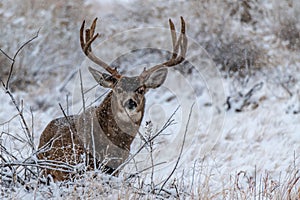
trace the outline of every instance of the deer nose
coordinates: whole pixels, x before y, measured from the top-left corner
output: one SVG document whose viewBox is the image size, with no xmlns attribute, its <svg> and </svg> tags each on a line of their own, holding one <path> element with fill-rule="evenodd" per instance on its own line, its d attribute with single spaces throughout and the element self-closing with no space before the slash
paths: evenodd
<svg viewBox="0 0 300 200">
<path fill-rule="evenodd" d="M 128 109 L 132 110 L 137 107 L 137 104 L 134 100 L 130 99 L 125 103 L 125 105 Z"/>
</svg>

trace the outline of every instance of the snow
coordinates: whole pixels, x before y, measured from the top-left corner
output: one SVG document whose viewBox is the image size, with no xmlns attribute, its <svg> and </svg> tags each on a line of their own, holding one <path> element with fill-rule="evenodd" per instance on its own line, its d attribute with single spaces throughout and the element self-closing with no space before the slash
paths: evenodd
<svg viewBox="0 0 300 200">
<path fill-rule="evenodd" d="M 80 198 L 80 191 L 85 194 L 82 198 L 96 198 L 97 192 L 108 198 L 139 198 L 131 192 L 141 193 L 151 189 L 151 174 L 155 175 L 153 182 L 159 186 L 171 174 L 183 146 L 183 151 L 177 168 L 166 187 L 173 195 L 175 184 L 179 187 L 183 198 L 217 198 L 233 198 L 239 171 L 257 180 L 257 189 L 261 180 L 267 177 L 272 181 L 279 184 L 278 190 L 284 190 L 293 175 L 298 170 L 300 146 L 300 89 L 299 85 L 300 73 L 300 64 L 299 49 L 290 49 L 285 41 L 278 36 L 283 20 L 276 20 L 280 14 L 285 13 L 285 18 L 298 16 L 299 4 L 294 0 L 292 6 L 275 0 L 267 2 L 261 1 L 251 3 L 252 9 L 251 13 L 255 21 L 252 25 L 241 23 L 238 14 L 231 16 L 229 10 L 240 4 L 233 1 L 226 1 L 217 3 L 192 1 L 165 1 L 153 2 L 88 0 L 84 3 L 71 3 L 65 8 L 62 2 L 58 1 L 48 10 L 41 6 L 41 11 L 33 14 L 27 7 L 21 15 L 7 0 L 0 4 L 0 17 L 13 22 L 6 29 L 0 31 L 1 35 L 5 35 L 5 39 L 0 48 L 12 55 L 16 50 L 38 26 L 33 23 L 43 24 L 38 38 L 19 57 L 13 77 L 20 73 L 26 80 L 32 76 L 32 83 L 19 81 L 19 76 L 13 84 L 25 85 L 23 89 L 15 89 L 13 93 L 22 109 L 31 129 L 34 133 L 34 141 L 37 147 L 40 134 L 45 127 L 52 119 L 63 115 L 57 103 L 61 103 L 69 114 L 81 113 L 82 103 L 79 75 L 77 69 L 81 70 L 85 92 L 96 85 L 86 66 L 97 67 L 83 56 L 79 48 L 78 32 L 82 19 L 86 19 L 88 25 L 95 16 L 99 18 L 97 31 L 102 34 L 93 50 L 107 62 L 118 66 L 121 62 L 120 71 L 130 75 L 138 75 L 143 69 L 166 60 L 166 52 L 172 48 L 167 21 L 170 17 L 179 30 L 179 15 L 186 19 L 189 44 L 186 62 L 173 69 L 169 69 L 167 80 L 160 88 L 147 92 L 145 114 L 140 133 L 146 134 L 145 123 L 151 121 L 153 125 L 153 134 L 160 129 L 179 106 L 173 118 L 175 123 L 167 128 L 161 135 L 154 140 L 154 151 L 152 156 L 147 148 L 143 149 L 123 171 L 120 177 L 113 181 L 114 186 L 97 184 L 89 175 L 85 183 L 77 182 L 66 187 L 57 183 L 37 187 L 37 183 L 33 181 L 27 184 L 33 186 L 33 191 L 28 191 L 17 185 L 9 195 L 4 186 L 0 186 L 3 197 L 24 199 L 65 198 L 69 193 Z M 12 139 L 11 135 L 21 138 L 26 138 L 18 113 L 5 91 L 0 90 L 0 114 L 1 144 L 18 159 L 25 160 L 33 151 L 23 142 Z M 259 48 L 259 56 L 255 58 L 258 67 L 246 66 L 246 77 L 235 74 L 230 78 L 226 71 L 219 70 L 221 64 L 214 61 L 215 57 L 222 53 L 219 45 L 250 40 L 250 47 L 246 45 L 240 48 Z M 96 87 L 85 94 L 87 106 L 108 90 Z M 124 183 L 123 176 L 143 170 L 138 178 L 132 178 L 130 184 Z M 138 135 L 132 146 L 132 153 L 138 150 L 143 142 Z M 151 166 L 151 155 L 157 165 L 154 169 L 144 170 Z M 8 74 L 0 69 L 0 78 L 6 80 Z M 154 48 L 162 51 L 154 51 L 149 56 L 145 48 Z M 106 175 L 99 175 L 102 183 L 106 183 Z M 230 60 L 238 59 L 237 55 L 231 55 L 229 50 Z M 250 182 L 241 183 L 246 191 Z M 46 17 L 32 21 L 34 15 Z M 274 197 L 278 194 L 270 189 L 268 193 Z M 283 7 L 287 12 L 276 13 Z M 27 30 L 24 37 L 21 25 Z M 253 196 L 253 191 L 247 193 L 248 198 Z M 115 192 L 107 192 L 108 188 L 114 188 Z M 65 9 L 70 11 L 56 16 Z M 269 183 L 267 179 L 264 187 L 270 187 Z M 75 10 L 80 10 L 80 15 L 76 16 Z M 190 121 L 189 116 L 192 105 L 193 107 Z M 13 32 L 17 32 L 14 36 L 7 37 Z M 99 105 L 103 97 L 95 102 Z M 186 131 L 186 141 L 182 142 Z M 299 189 L 298 181 L 294 189 Z M 141 181 L 147 186 L 141 187 Z M 14 42 L 10 37 L 17 38 Z M 155 198 L 149 193 L 149 198 Z M 0 22 L 3 27 L 5 22 Z"/>
</svg>

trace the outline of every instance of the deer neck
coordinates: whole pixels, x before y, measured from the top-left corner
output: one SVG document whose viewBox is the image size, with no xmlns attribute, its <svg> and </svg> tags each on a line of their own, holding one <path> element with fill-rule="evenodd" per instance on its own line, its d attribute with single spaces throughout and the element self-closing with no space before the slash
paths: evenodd
<svg viewBox="0 0 300 200">
<path fill-rule="evenodd" d="M 96 115 L 101 128 L 102 128 L 103 132 L 110 140 L 113 144 L 121 148 L 130 151 L 130 146 L 137 133 L 141 123 L 144 112 L 144 108 L 141 112 L 140 119 L 130 120 L 124 120 L 123 117 L 119 117 L 119 112 L 116 108 L 117 106 L 112 104 L 116 101 L 113 101 L 113 92 L 111 91 L 106 97 L 102 103 L 96 109 Z"/>
</svg>

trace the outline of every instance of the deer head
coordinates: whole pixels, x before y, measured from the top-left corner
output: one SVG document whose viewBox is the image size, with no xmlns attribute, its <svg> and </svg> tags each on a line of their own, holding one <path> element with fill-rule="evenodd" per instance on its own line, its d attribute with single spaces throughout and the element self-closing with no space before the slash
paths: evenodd
<svg viewBox="0 0 300 200">
<path fill-rule="evenodd" d="M 121 119 L 127 119 L 131 120 L 135 122 L 141 117 L 144 108 L 145 100 L 145 93 L 151 88 L 155 88 L 159 87 L 163 83 L 166 78 L 167 73 L 167 69 L 160 69 L 155 71 L 146 77 L 138 76 L 132 77 L 122 76 L 118 79 L 113 76 L 101 72 L 90 67 L 89 68 L 90 72 L 99 85 L 103 87 L 112 89 L 112 105 L 114 105 L 115 113 L 121 113 L 125 116 Z"/>
<path fill-rule="evenodd" d="M 169 22 L 173 47 L 173 52 L 171 58 L 167 61 L 161 64 L 159 64 L 147 70 L 145 69 L 139 76 L 131 77 L 121 75 L 118 71 L 110 66 L 99 58 L 94 55 L 91 46 L 92 42 L 97 38 L 99 34 L 94 34 L 97 20 L 97 18 L 94 20 L 90 28 L 85 30 L 85 38 L 84 35 L 84 29 L 85 21 L 82 25 L 80 31 L 80 38 L 82 50 L 88 58 L 106 70 L 108 74 L 99 71 L 93 68 L 89 67 L 89 71 L 100 86 L 112 89 L 112 105 L 114 105 L 115 113 L 120 113 L 123 115 L 122 119 L 127 119 L 135 122 L 140 119 L 143 114 L 145 102 L 145 94 L 150 88 L 155 89 L 163 84 L 167 76 L 167 67 L 175 66 L 182 62 L 186 53 L 187 47 L 187 39 L 185 33 L 185 21 L 181 16 L 181 32 L 179 37 L 177 38 L 173 22 L 170 19 Z M 180 54 L 177 53 L 180 49 Z"/>
</svg>

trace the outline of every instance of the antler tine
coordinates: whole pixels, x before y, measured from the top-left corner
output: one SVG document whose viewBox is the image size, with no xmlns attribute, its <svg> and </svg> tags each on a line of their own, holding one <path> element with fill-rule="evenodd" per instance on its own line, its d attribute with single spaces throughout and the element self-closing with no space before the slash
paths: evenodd
<svg viewBox="0 0 300 200">
<path fill-rule="evenodd" d="M 185 58 L 187 47 L 187 42 L 188 44 L 187 38 L 185 32 L 185 22 L 182 16 L 181 17 L 181 33 L 179 38 L 177 42 L 178 46 L 180 42 L 180 48 L 181 52 L 180 56 L 178 56 L 175 62 L 174 61 L 175 65 L 176 65 L 182 62 Z"/>
<path fill-rule="evenodd" d="M 176 37 L 177 39 L 176 33 L 175 26 L 171 19 L 169 19 L 169 23 L 171 36 L 172 40 L 173 52 L 172 58 L 176 58 L 178 50 L 178 45 L 175 44 L 179 42 L 176 42 Z"/>
<path fill-rule="evenodd" d="M 182 16 L 181 19 L 181 33 L 175 45 L 175 47 L 173 47 L 173 55 L 171 59 L 164 64 L 169 67 L 172 66 L 179 64 L 186 58 L 183 57 L 185 57 L 187 46 L 187 38 L 185 34 L 185 22 Z M 180 46 L 180 54 L 178 57 L 178 50 Z"/>
<path fill-rule="evenodd" d="M 85 24 L 85 20 L 84 20 L 81 26 L 80 31 L 80 40 L 81 48 L 84 49 L 85 43 L 84 36 L 83 32 Z"/>
<path fill-rule="evenodd" d="M 100 58 L 96 57 L 92 51 L 91 45 L 94 41 L 99 35 L 97 32 L 95 35 L 95 30 L 97 19 L 98 18 L 95 18 L 90 28 L 86 29 L 85 32 L 85 37 L 84 34 L 85 20 L 84 20 L 80 29 L 80 41 L 81 47 L 86 56 L 95 63 L 102 67 L 113 76 L 119 77 L 120 75 L 116 69 L 111 68 L 111 66 L 106 63 L 102 60 Z"/>
<path fill-rule="evenodd" d="M 156 65 L 149 69 L 143 71 L 142 76 L 146 76 L 159 69 L 165 67 L 169 67 L 177 65 L 184 61 L 187 49 L 187 45 L 188 41 L 185 32 L 185 22 L 182 16 L 181 18 L 181 29 L 179 37 L 177 38 L 174 24 L 171 19 L 169 19 L 169 23 L 172 41 L 173 50 L 171 58 L 167 61 L 163 63 Z M 178 55 L 179 47 L 180 49 L 180 55 Z"/>
</svg>

